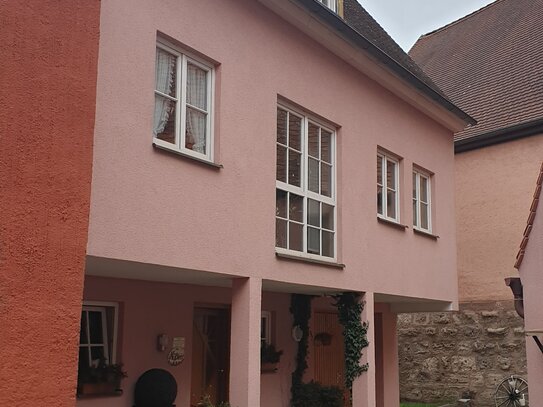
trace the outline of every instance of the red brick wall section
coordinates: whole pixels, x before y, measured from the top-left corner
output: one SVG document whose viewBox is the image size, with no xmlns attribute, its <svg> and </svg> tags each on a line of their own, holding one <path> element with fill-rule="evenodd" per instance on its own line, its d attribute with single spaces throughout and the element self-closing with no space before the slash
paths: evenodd
<svg viewBox="0 0 543 407">
<path fill-rule="evenodd" d="M 75 405 L 79 324 L 88 228 L 99 31 L 99 0 L 0 0 L 0 406 L 59 407 Z"/>
</svg>

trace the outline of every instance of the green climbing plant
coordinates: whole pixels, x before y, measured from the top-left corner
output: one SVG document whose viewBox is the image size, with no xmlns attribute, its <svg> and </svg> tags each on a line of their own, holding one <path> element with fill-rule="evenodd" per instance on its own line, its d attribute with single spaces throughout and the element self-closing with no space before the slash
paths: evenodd
<svg viewBox="0 0 543 407">
<path fill-rule="evenodd" d="M 361 315 L 364 307 L 364 303 L 359 301 L 360 294 L 351 292 L 347 292 L 335 296 L 335 305 L 338 310 L 338 318 L 343 327 L 344 344 L 345 354 L 345 386 L 352 393 L 352 389 L 353 381 L 363 373 L 368 370 L 368 364 L 361 364 L 362 351 L 370 344 L 367 339 L 368 323 L 361 321 Z"/>
</svg>

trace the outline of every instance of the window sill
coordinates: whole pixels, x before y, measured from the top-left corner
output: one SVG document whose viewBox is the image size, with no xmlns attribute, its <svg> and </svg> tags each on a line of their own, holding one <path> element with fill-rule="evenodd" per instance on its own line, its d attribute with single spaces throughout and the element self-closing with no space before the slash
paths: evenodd
<svg viewBox="0 0 543 407">
<path fill-rule="evenodd" d="M 416 234 L 429 238 L 435 240 L 439 239 L 439 236 L 431 233 L 432 232 L 430 232 L 415 228 L 413 228 L 413 232 Z"/>
<path fill-rule="evenodd" d="M 222 164 L 218 164 L 214 162 L 201 158 L 196 157 L 192 155 L 184 153 L 181 151 L 171 148 L 166 147 L 155 143 L 153 143 L 153 148 L 162 151 L 177 155 L 194 161 L 203 164 L 207 165 L 216 169 L 220 169 L 224 168 Z"/>
<path fill-rule="evenodd" d="M 377 217 L 378 222 L 404 231 L 409 228 L 408 226 L 400 223 L 396 221 L 391 220 L 378 216 Z"/>
<path fill-rule="evenodd" d="M 314 264 L 322 266 L 333 267 L 331 268 L 343 269 L 346 267 L 345 264 L 338 263 L 333 261 L 322 260 L 306 257 L 302 255 L 295 255 L 278 252 L 276 250 L 275 254 L 278 259 L 282 260 L 291 261 L 289 260 L 296 261 Z"/>
</svg>

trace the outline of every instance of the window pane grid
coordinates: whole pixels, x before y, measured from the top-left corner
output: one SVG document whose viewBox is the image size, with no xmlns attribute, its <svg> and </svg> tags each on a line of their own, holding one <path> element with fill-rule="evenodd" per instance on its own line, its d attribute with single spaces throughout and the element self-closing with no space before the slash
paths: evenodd
<svg viewBox="0 0 543 407">
<path fill-rule="evenodd" d="M 168 46 L 158 43 L 157 50 L 155 95 L 171 102 L 174 106 L 168 106 L 159 100 L 155 101 L 155 117 L 154 140 L 157 144 L 197 156 L 211 157 L 211 117 L 210 113 L 212 104 L 211 81 L 212 69 L 182 53 L 176 52 Z M 166 69 L 165 54 L 175 58 L 175 71 Z M 169 87 L 173 89 L 169 92 L 165 91 Z M 163 134 L 164 129 L 168 130 L 167 134 Z M 168 83 L 168 87 L 163 84 Z"/>
<path fill-rule="evenodd" d="M 291 195 L 297 195 L 303 197 L 303 218 L 292 219 L 290 212 L 288 219 L 278 215 L 276 217 L 276 246 L 320 256 L 335 257 L 335 220 L 328 222 L 327 227 L 322 226 L 322 205 L 327 205 L 327 216 L 335 217 L 335 207 L 333 169 L 333 139 L 334 133 L 305 117 L 292 113 L 289 109 L 278 107 L 277 112 L 277 191 L 288 194 L 289 206 L 291 201 Z M 301 251 L 299 239 L 300 226 L 303 230 Z M 288 222 L 287 230 L 283 230 L 283 226 L 278 222 Z M 300 165 L 294 172 L 292 165 Z M 287 244 L 281 244 L 284 237 Z M 324 242 L 328 242 L 328 247 L 324 247 Z M 284 153 L 289 155 L 285 161 Z M 279 233 L 286 235 L 282 238 Z M 286 167 L 285 173 L 282 167 Z"/>
<path fill-rule="evenodd" d="M 416 171 L 413 171 L 413 202 L 414 208 L 413 223 L 414 227 L 422 230 L 431 231 L 431 216 L 430 193 L 430 178 L 427 176 Z"/>
<path fill-rule="evenodd" d="M 93 354 L 96 356 L 96 350 L 101 348 L 100 359 L 103 358 L 106 364 L 109 364 L 108 340 L 107 331 L 107 325 L 105 309 L 94 307 L 86 307 L 82 312 L 82 321 L 85 321 L 85 332 L 81 333 L 85 335 L 85 343 L 80 343 L 80 349 L 82 348 L 87 349 L 88 362 L 88 366 L 91 366 L 96 363 Z M 99 314 L 99 324 L 94 324 L 94 329 L 96 330 L 91 331 L 92 321 L 90 314 Z M 101 338 L 101 342 L 91 341 L 92 336 Z"/>
<path fill-rule="evenodd" d="M 399 221 L 399 186 L 398 182 L 399 174 L 399 163 L 394 159 L 378 152 L 377 157 L 377 210 L 378 214 L 384 217 L 395 221 Z"/>
</svg>

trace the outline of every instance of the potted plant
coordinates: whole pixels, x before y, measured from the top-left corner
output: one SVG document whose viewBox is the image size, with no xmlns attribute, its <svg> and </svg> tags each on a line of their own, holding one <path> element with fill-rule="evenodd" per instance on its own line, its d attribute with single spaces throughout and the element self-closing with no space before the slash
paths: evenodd
<svg viewBox="0 0 543 407">
<path fill-rule="evenodd" d="M 93 395 L 114 394 L 122 392 L 120 388 L 121 380 L 127 376 L 127 374 L 122 368 L 122 364 L 108 364 L 102 359 L 97 366 L 89 366 L 80 369 L 78 377 L 77 395 Z"/>
<path fill-rule="evenodd" d="M 263 343 L 261 346 L 261 372 L 273 372 L 277 371 L 277 366 L 280 360 L 280 358 L 284 351 L 276 351 L 274 344 L 269 344 Z"/>
</svg>

